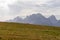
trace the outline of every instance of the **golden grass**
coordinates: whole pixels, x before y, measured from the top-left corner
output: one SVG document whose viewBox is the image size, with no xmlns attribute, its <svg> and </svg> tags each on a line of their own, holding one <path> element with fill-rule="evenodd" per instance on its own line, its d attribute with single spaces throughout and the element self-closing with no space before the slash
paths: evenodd
<svg viewBox="0 0 60 40">
<path fill-rule="evenodd" d="M 47 26 L 35 25 L 28 24 L 24 24 L 20 23 L 22 24 L 16 23 L 12 23 L 4 22 L 0 22 L 0 40 L 60 40 L 60 27 Z"/>
</svg>

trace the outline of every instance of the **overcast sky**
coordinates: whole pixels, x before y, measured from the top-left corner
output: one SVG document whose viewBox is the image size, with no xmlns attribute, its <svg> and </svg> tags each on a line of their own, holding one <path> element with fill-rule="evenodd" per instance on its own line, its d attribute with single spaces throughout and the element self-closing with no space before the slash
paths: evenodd
<svg viewBox="0 0 60 40">
<path fill-rule="evenodd" d="M 35 13 L 40 13 L 47 17 L 51 15 L 55 15 L 57 19 L 60 19 L 60 0 L 0 0 L 0 20 L 2 21 L 6 20 L 11 19 L 17 16 L 24 17 L 28 15 L 30 15 L 34 13 L 37 14 Z"/>
</svg>

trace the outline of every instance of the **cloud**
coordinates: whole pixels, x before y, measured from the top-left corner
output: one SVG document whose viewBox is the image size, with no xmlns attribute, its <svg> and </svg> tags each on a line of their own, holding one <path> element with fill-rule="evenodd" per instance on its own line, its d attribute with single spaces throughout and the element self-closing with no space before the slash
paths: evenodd
<svg viewBox="0 0 60 40">
<path fill-rule="evenodd" d="M 47 1 L 49 0 L 42 1 L 36 0 L 38 1 L 34 0 L 36 1 L 32 0 L 34 1 L 31 0 L 27 1 L 29 0 L 23 1 L 25 0 L 19 0 L 18 2 L 18 0 L 12 4 L 10 4 L 8 5 L 10 12 L 9 14 L 13 16 L 18 16 L 16 15 L 22 16 L 26 16 L 32 14 L 36 12 L 40 12 L 42 14 L 46 16 L 47 15 L 53 15 L 51 14 L 56 15 L 60 15 L 60 10 L 59 12 L 60 9 L 59 4 L 59 0 L 51 0 Z M 41 2 L 43 3 L 40 3 Z"/>
<path fill-rule="evenodd" d="M 52 1 L 48 1 L 47 3 L 41 5 L 40 8 L 45 11 L 42 11 L 42 13 L 45 13 L 49 15 L 53 15 L 52 14 L 56 16 L 58 20 L 59 18 L 60 20 L 60 18 L 55 15 L 60 15 L 60 0 L 50 0 Z"/>
<path fill-rule="evenodd" d="M 13 14 L 15 15 L 19 13 L 21 11 L 22 7 L 20 6 L 21 4 L 17 2 L 18 3 L 9 4 L 8 6 L 10 11 L 10 15 L 14 15 Z"/>
<path fill-rule="evenodd" d="M 0 12 L 1 14 L 0 15 L 1 15 L 1 17 L 4 17 L 3 19 L 5 18 L 5 19 L 8 19 L 8 18 L 5 18 L 6 17 L 9 16 L 10 19 L 11 17 L 21 16 L 22 17 L 22 16 L 24 17 L 28 15 L 35 14 L 35 13 L 38 13 L 38 12 L 44 15 L 47 17 L 46 15 L 49 15 L 49 16 L 53 14 L 53 15 L 60 15 L 60 0 L 15 0 L 15 1 L 14 0 L 13 1 L 12 0 L 11 1 L 10 0 L 9 1 L 7 0 L 3 3 L 4 5 L 1 6 L 0 7 L 2 7 L 2 9 L 0 9 L 1 11 Z M 8 3 L 8 4 L 7 4 Z M 7 6 L 8 5 L 8 6 Z"/>
<path fill-rule="evenodd" d="M 24 2 L 16 1 L 15 3 L 11 4 L 8 5 L 10 11 L 10 15 L 17 16 L 15 15 L 20 15 L 21 17 L 21 13 L 23 17 L 23 15 L 26 16 L 28 14 L 26 13 L 30 14 L 34 12 L 35 12 L 36 8 L 36 4 L 35 4 L 32 2 Z M 25 15 L 23 14 L 25 14 L 27 14 Z M 32 10 L 32 11 L 31 12 L 31 10 Z"/>
<path fill-rule="evenodd" d="M 15 3 L 12 4 L 10 4 L 8 6 L 10 10 L 10 15 L 18 15 L 18 14 L 24 14 L 24 12 L 26 13 L 25 10 L 28 12 L 28 14 L 34 13 L 34 12 L 44 12 L 46 10 L 46 8 L 41 7 L 41 4 L 39 0 L 36 1 L 36 0 L 35 1 L 34 0 L 33 1 L 26 1 L 24 2 L 24 1 L 16 1 Z M 29 12 L 30 10 L 33 10 L 33 11 Z M 42 3 L 43 1 L 41 1 Z M 44 11 L 43 10 L 44 10 Z M 26 15 L 27 15 L 27 14 Z"/>
<path fill-rule="evenodd" d="M 49 5 L 47 6 L 56 7 L 60 7 L 60 0 L 53 0 L 48 3 Z"/>
</svg>

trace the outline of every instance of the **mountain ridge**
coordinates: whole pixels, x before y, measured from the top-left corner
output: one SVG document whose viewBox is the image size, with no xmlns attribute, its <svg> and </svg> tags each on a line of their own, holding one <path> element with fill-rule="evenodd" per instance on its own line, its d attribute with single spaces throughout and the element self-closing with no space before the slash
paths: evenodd
<svg viewBox="0 0 60 40">
<path fill-rule="evenodd" d="M 53 15 L 51 15 L 51 16 L 47 18 L 42 15 L 43 14 L 38 13 L 37 14 L 33 14 L 29 16 L 25 17 L 27 18 L 22 19 L 22 18 L 18 16 L 15 18 L 11 20 L 6 21 L 9 22 L 14 22 L 23 23 L 36 24 L 44 25 L 53 26 L 60 26 L 60 20 L 57 20 L 55 16 Z"/>
</svg>

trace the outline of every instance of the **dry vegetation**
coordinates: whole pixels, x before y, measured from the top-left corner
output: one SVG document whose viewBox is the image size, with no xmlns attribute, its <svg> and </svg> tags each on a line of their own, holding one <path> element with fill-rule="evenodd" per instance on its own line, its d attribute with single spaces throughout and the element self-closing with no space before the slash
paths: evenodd
<svg viewBox="0 0 60 40">
<path fill-rule="evenodd" d="M 0 40 L 60 40 L 60 27 L 45 26 L 35 25 L 25 24 L 13 23 L 1 22 L 0 23 Z"/>
</svg>

